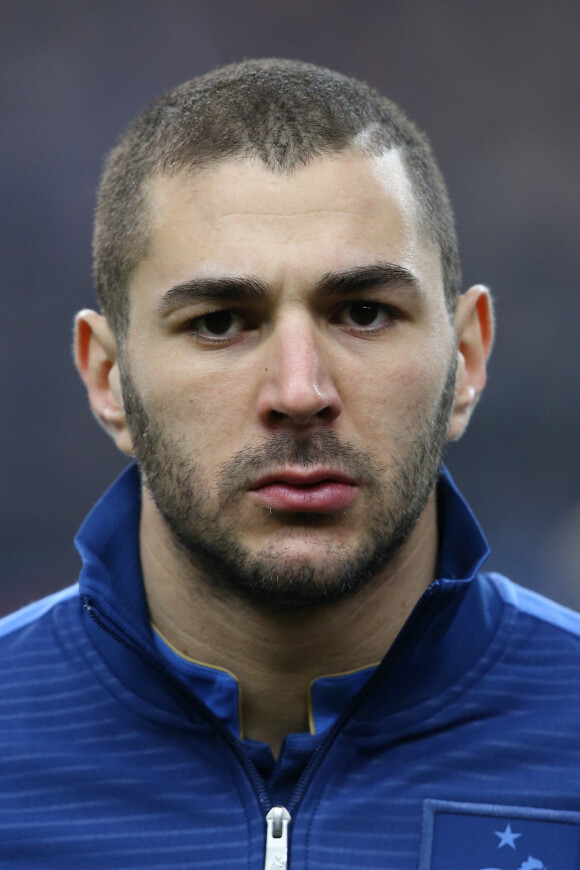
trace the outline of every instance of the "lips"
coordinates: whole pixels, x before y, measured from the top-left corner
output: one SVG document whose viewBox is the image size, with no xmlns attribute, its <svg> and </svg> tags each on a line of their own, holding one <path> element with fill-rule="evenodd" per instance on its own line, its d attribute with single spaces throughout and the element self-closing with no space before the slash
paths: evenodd
<svg viewBox="0 0 580 870">
<path fill-rule="evenodd" d="M 285 469 L 268 475 L 255 482 L 249 490 L 249 494 L 254 501 L 273 510 L 297 512 L 330 513 L 344 510 L 353 503 L 358 494 L 359 488 L 355 480 L 341 472 L 330 469 L 304 470 Z"/>
</svg>

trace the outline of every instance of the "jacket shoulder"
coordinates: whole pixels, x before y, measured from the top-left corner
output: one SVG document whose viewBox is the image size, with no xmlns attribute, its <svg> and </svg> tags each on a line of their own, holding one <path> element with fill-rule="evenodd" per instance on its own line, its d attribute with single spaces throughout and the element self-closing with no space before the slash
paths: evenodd
<svg viewBox="0 0 580 870">
<path fill-rule="evenodd" d="M 505 606 L 514 610 L 517 616 L 534 621 L 539 628 L 543 627 L 548 630 L 551 628 L 573 639 L 580 640 L 580 614 L 538 593 L 519 585 L 499 574 L 491 572 L 483 576 L 493 587 Z"/>
<path fill-rule="evenodd" d="M 4 646 L 18 639 L 23 632 L 27 632 L 36 628 L 40 630 L 46 621 L 45 617 L 67 602 L 78 599 L 79 593 L 78 583 L 32 603 L 0 619 L 0 644 Z"/>
</svg>

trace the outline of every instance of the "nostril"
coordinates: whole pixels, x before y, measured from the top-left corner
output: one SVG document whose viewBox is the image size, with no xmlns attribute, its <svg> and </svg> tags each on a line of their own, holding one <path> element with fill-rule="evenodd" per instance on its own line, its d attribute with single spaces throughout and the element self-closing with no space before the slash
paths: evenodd
<svg viewBox="0 0 580 870">
<path fill-rule="evenodd" d="M 294 409 L 286 411 L 282 411 L 278 409 L 271 408 L 268 414 L 268 423 L 274 426 L 281 425 L 286 426 L 289 424 L 300 427 L 306 427 L 318 423 L 328 423 L 333 421 L 337 415 L 337 409 L 330 405 L 326 405 L 318 409 L 304 409 L 300 410 Z"/>
</svg>

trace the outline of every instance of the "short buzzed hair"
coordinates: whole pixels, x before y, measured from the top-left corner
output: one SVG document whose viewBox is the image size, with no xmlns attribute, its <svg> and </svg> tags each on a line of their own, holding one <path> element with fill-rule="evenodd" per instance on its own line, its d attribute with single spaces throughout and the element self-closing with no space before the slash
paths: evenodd
<svg viewBox="0 0 580 870">
<path fill-rule="evenodd" d="M 353 147 L 366 154 L 378 155 L 389 149 L 398 149 L 412 186 L 422 230 L 440 249 L 444 291 L 449 311 L 453 310 L 460 286 L 460 270 L 453 214 L 446 187 L 427 139 L 396 105 L 360 81 L 326 69 L 296 61 L 268 59 L 231 64 L 189 81 L 158 98 L 132 122 L 108 156 L 98 193 L 94 239 L 94 270 L 98 299 L 115 333 L 123 337 L 129 322 L 128 284 L 132 273 L 148 249 L 148 222 L 145 182 L 153 177 L 200 169 L 234 157 L 258 159 L 273 172 L 289 174 L 315 159 Z"/>
</svg>

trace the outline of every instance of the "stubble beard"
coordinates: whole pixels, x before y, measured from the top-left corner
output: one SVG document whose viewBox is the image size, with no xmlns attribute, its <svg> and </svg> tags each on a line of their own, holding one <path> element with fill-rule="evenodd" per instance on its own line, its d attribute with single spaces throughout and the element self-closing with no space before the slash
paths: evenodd
<svg viewBox="0 0 580 870">
<path fill-rule="evenodd" d="M 386 466 L 377 462 L 371 454 L 341 440 L 332 430 L 322 430 L 298 437 L 288 432 L 274 434 L 259 446 L 236 452 L 217 474 L 217 507 L 210 495 L 210 478 L 188 453 L 188 446 L 172 438 L 160 418 L 146 409 L 126 365 L 122 373 L 122 390 L 127 420 L 142 478 L 167 526 L 179 556 L 190 564 L 194 573 L 212 593 L 221 597 L 235 596 L 274 613 L 335 602 L 360 590 L 396 557 L 424 510 L 439 475 L 454 396 L 456 366 L 452 363 L 432 419 L 422 420 Z M 307 467 L 323 464 L 342 471 L 360 482 L 366 500 L 365 532 L 357 545 L 348 547 L 329 536 L 325 558 L 296 557 L 292 552 L 292 535 L 303 539 L 321 527 L 331 528 L 336 517 L 309 513 L 276 513 L 277 528 L 284 528 L 284 545 L 273 543 L 254 553 L 242 544 L 241 502 L 250 482 L 270 471 L 297 464 Z M 237 530 L 226 517 L 241 517 Z"/>
</svg>

